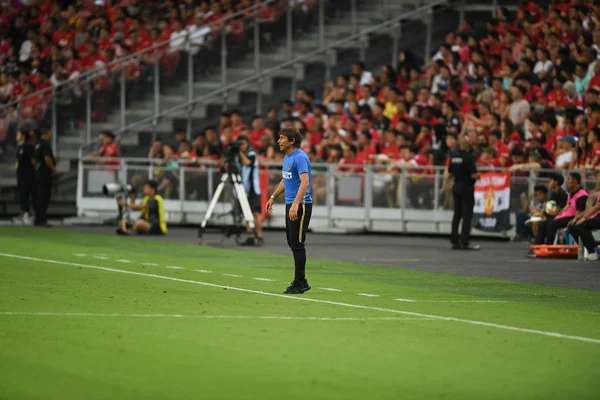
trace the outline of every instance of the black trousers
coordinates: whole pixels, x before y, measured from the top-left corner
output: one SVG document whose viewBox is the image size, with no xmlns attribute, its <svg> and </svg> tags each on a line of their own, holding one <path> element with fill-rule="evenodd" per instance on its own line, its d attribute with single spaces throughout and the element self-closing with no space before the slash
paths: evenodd
<svg viewBox="0 0 600 400">
<path fill-rule="evenodd" d="M 596 240 L 595 240 L 592 232 L 600 229 L 600 215 L 592 219 L 589 219 L 578 225 L 573 226 L 569 227 L 568 231 L 573 237 L 577 244 L 580 238 L 589 253 L 596 253 Z"/>
<path fill-rule="evenodd" d="M 305 248 L 306 232 L 309 226 L 312 212 L 312 204 L 300 204 L 298 208 L 298 213 L 297 217 L 293 222 L 289 217 L 289 211 L 292 204 L 286 204 L 286 230 L 287 242 L 294 256 L 295 268 L 295 275 L 294 282 L 301 282 L 305 280 L 306 251 Z"/>
<path fill-rule="evenodd" d="M 20 209 L 24 213 L 31 214 L 31 206 L 35 207 L 36 196 L 35 177 L 33 176 L 21 175 L 17 175 L 17 184 L 19 192 Z"/>
<path fill-rule="evenodd" d="M 47 225 L 47 211 L 50 203 L 52 184 L 52 176 L 49 174 L 42 174 L 36 174 L 36 195 L 35 212 L 34 225 L 39 226 L 43 226 Z"/>
<path fill-rule="evenodd" d="M 454 246 L 459 244 L 465 246 L 469 245 L 474 203 L 474 189 L 469 191 L 461 191 L 453 192 L 454 208 L 454 212 L 452 220 L 451 235 L 451 242 Z M 462 219 L 462 226 L 460 238 L 459 237 L 459 225 Z"/>
<path fill-rule="evenodd" d="M 553 245 L 557 231 L 560 229 L 566 228 L 568 224 L 572 219 L 572 217 L 568 217 L 566 218 L 556 218 L 550 221 L 546 224 L 540 224 L 538 229 L 538 233 L 540 236 L 540 231 L 545 230 L 547 231 L 544 233 L 545 237 L 545 244 L 550 245 Z M 544 244 L 543 242 L 539 244 Z"/>
</svg>

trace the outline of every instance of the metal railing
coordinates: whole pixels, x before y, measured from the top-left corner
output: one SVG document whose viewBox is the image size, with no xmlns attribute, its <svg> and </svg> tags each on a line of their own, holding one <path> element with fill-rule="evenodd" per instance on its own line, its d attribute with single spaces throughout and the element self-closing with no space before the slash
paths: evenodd
<svg viewBox="0 0 600 400">
<path fill-rule="evenodd" d="M 448 3 L 448 0 L 433 0 L 414 10 L 402 14 L 376 25 L 362 30 L 345 38 L 325 45 L 299 56 L 293 57 L 291 34 L 292 19 L 290 8 L 287 12 L 287 56 L 288 60 L 270 68 L 263 68 L 261 63 L 260 50 L 260 41 L 255 39 L 259 36 L 259 24 L 254 23 L 254 65 L 255 73 L 247 77 L 228 83 L 225 50 L 222 48 L 222 77 L 220 87 L 199 96 L 192 96 L 194 82 L 192 74 L 188 74 L 188 100 L 158 112 L 159 95 L 155 89 L 155 105 L 153 114 L 129 124 L 121 123 L 121 127 L 113 132 L 120 135 L 134 129 L 146 126 L 156 127 L 161 118 L 183 112 L 187 112 L 187 135 L 191 136 L 191 123 L 194 111 L 194 106 L 207 102 L 219 96 L 223 96 L 223 103 L 225 108 L 228 97 L 235 91 L 246 85 L 254 84 L 258 85 L 257 92 L 258 96 L 256 105 L 258 114 L 262 113 L 262 84 L 265 79 L 281 71 L 291 70 L 292 80 L 290 97 L 294 99 L 297 86 L 296 65 L 306 62 L 319 56 L 325 56 L 325 78 L 330 77 L 331 65 L 329 60 L 331 51 L 358 41 L 362 44 L 360 51 L 360 59 L 364 61 L 367 39 L 370 34 L 378 33 L 393 28 L 397 34 L 393 34 L 392 63 L 396 62 L 399 41 L 401 37 L 400 26 L 402 20 L 424 18 L 426 25 L 424 55 L 431 55 L 431 42 L 433 19 L 433 8 Z M 325 9 L 323 1 L 319 1 L 319 42 L 324 44 L 323 23 Z M 88 143 L 81 148 L 80 157 L 84 154 L 86 148 L 93 143 Z M 352 10 L 356 9 L 356 1 L 351 1 Z M 356 21 L 356 17 L 353 12 L 353 31 Z M 186 44 L 190 39 L 189 34 L 186 38 Z M 225 40 L 220 45 L 225 46 Z M 189 66 L 188 71 L 193 67 Z"/>
<path fill-rule="evenodd" d="M 444 176 L 444 167 L 404 167 L 399 171 L 388 171 L 385 165 L 359 165 L 356 172 L 346 172 L 352 166 L 333 164 L 313 163 L 312 168 L 313 226 L 321 228 L 339 228 L 377 231 L 448 233 L 453 207 L 451 188 Z M 202 161 L 180 160 L 178 165 L 165 166 L 158 160 L 141 159 L 119 159 L 119 165 L 106 165 L 105 161 L 115 161 L 114 159 L 80 160 L 77 190 L 78 215 L 89 217 L 113 217 L 116 209 L 114 199 L 102 196 L 102 185 L 109 182 L 117 182 L 131 184 L 137 187 L 140 194 L 144 180 L 155 179 L 164 198 L 169 223 L 200 223 L 220 180 L 219 163 Z M 549 181 L 543 173 L 558 171 L 529 170 L 513 172 L 511 181 L 510 210 L 512 215 L 523 208 L 525 199 L 532 192 L 535 185 Z M 271 194 L 281 179 L 281 163 L 262 163 L 261 168 L 267 182 L 267 193 Z M 281 198 L 276 202 L 275 212 L 266 225 L 273 227 L 282 227 L 285 223 L 282 217 L 284 206 Z M 594 171 L 583 171 L 585 186 L 588 191 L 598 191 L 600 187 Z M 217 213 L 230 211 L 231 207 L 226 194 L 219 203 Z M 507 172 L 507 169 L 495 168 L 488 171 Z M 493 234 L 507 235 L 507 231 Z"/>
</svg>

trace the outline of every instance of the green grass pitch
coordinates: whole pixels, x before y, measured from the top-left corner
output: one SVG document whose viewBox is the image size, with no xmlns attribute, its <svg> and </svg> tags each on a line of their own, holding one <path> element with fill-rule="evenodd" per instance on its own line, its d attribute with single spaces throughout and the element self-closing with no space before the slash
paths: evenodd
<svg viewBox="0 0 600 400">
<path fill-rule="evenodd" d="M 0 399 L 162 399 L 597 399 L 600 392 L 600 293 L 494 280 L 310 259 L 307 268 L 311 291 L 298 297 L 281 295 L 292 277 L 292 258 L 251 252 L 76 233 L 67 231 L 29 228 L 0 228 Z"/>
</svg>

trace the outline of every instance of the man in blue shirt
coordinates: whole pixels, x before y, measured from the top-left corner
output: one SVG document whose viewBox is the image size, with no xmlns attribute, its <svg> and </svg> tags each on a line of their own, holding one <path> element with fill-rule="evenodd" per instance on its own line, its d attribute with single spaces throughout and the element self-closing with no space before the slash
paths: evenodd
<svg viewBox="0 0 600 400">
<path fill-rule="evenodd" d="M 286 211 L 286 229 L 287 241 L 293 253 L 295 265 L 295 275 L 294 280 L 284 293 L 289 294 L 301 294 L 311 289 L 305 276 L 306 254 L 305 248 L 306 230 L 308 229 L 312 211 L 311 182 L 311 164 L 308 156 L 300 147 L 302 139 L 301 133 L 296 128 L 284 128 L 280 131 L 278 143 L 281 151 L 285 153 L 282 171 L 282 180 L 266 204 L 267 212 L 271 212 L 275 200 L 280 194 L 285 193 Z"/>
</svg>

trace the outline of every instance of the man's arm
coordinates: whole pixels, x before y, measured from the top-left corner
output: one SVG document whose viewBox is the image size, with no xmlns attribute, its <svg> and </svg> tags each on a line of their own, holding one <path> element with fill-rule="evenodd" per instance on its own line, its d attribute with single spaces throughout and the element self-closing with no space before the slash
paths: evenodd
<svg viewBox="0 0 600 400">
<path fill-rule="evenodd" d="M 588 196 L 584 196 L 580 198 L 579 198 L 576 203 L 576 214 L 574 218 L 575 219 L 579 219 L 585 212 L 586 207 L 588 198 Z"/>
<path fill-rule="evenodd" d="M 255 156 L 252 156 L 248 157 L 244 152 L 240 151 L 239 156 L 240 156 L 240 160 L 244 165 L 248 166 L 252 165 L 255 159 Z"/>
<path fill-rule="evenodd" d="M 299 187 L 298 192 L 294 201 L 295 204 L 299 204 L 304 198 L 309 185 L 309 174 L 305 172 L 299 175 L 300 179 L 301 182 Z"/>
<path fill-rule="evenodd" d="M 273 193 L 271 197 L 276 198 L 285 192 L 284 183 L 283 179 L 282 179 Z"/>
</svg>

